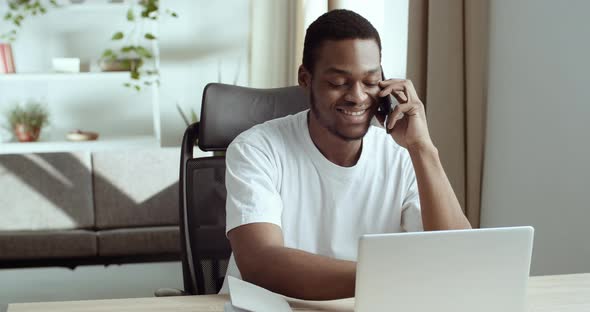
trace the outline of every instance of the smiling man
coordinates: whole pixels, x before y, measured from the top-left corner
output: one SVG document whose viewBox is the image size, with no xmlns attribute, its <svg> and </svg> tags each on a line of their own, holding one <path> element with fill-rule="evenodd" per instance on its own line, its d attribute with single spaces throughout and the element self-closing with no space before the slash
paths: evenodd
<svg viewBox="0 0 590 312">
<path fill-rule="evenodd" d="M 354 296 L 358 238 L 363 234 L 373 233 L 470 228 L 441 165 L 436 147 L 432 143 L 427 128 L 424 108 L 410 81 L 401 79 L 381 80 L 381 42 L 376 29 L 365 19 L 352 11 L 336 10 L 324 14 L 309 26 L 306 33 L 302 65 L 299 70 L 299 84 L 309 96 L 310 110 L 257 125 L 237 137 L 228 148 L 226 177 L 227 195 L 227 232 L 233 251 L 227 273 L 287 296 L 311 300 L 334 299 Z M 399 102 L 388 118 L 387 131 L 371 124 L 377 112 L 379 98 L 392 94 Z"/>
</svg>

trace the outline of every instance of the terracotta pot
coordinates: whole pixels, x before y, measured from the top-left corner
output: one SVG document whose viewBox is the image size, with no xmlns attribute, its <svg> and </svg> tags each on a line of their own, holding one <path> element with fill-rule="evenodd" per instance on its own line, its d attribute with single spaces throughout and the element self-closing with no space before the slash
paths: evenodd
<svg viewBox="0 0 590 312">
<path fill-rule="evenodd" d="M 22 124 L 17 124 L 14 128 L 14 133 L 19 142 L 33 142 L 38 140 L 40 133 L 41 129 L 39 128 L 35 128 L 31 129 L 27 126 Z"/>
</svg>

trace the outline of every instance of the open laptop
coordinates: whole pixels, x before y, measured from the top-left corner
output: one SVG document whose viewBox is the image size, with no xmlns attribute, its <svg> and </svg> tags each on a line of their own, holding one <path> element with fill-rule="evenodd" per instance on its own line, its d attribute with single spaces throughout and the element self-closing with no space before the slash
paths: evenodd
<svg viewBox="0 0 590 312">
<path fill-rule="evenodd" d="M 380 311 L 402 311 L 406 312 L 421 311 L 459 312 L 474 311 L 485 312 L 490 311 L 522 312 L 526 311 L 527 291 L 534 230 L 530 227 L 501 228 L 365 235 L 360 238 L 359 243 L 356 283 L 355 312 Z"/>
</svg>

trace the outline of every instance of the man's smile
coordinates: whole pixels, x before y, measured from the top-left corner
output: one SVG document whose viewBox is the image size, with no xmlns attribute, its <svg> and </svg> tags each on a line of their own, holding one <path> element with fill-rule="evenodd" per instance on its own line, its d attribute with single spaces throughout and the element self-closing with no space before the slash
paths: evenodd
<svg viewBox="0 0 590 312">
<path fill-rule="evenodd" d="M 367 109 L 355 111 L 342 109 L 337 109 L 341 112 L 347 115 L 355 116 L 359 116 L 363 114 L 367 111 Z"/>
<path fill-rule="evenodd" d="M 339 115 L 345 119 L 350 122 L 361 122 L 365 121 L 371 111 L 370 106 L 363 106 L 361 107 L 336 107 L 336 110 L 340 113 Z"/>
</svg>

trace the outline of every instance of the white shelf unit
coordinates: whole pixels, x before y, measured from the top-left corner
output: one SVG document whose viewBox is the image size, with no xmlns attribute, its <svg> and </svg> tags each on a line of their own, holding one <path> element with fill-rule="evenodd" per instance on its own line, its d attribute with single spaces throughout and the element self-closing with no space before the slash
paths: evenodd
<svg viewBox="0 0 590 312">
<path fill-rule="evenodd" d="M 159 143 L 154 136 L 131 136 L 125 137 L 122 136 L 118 137 L 111 137 L 99 138 L 94 141 L 88 141 L 78 142 L 51 140 L 53 141 L 45 141 L 41 140 L 36 142 L 12 142 L 0 144 L 0 154 L 11 154 L 34 153 L 82 151 L 91 151 L 115 149 L 146 148 L 154 148 L 159 147 Z"/>
<path fill-rule="evenodd" d="M 52 81 L 75 80 L 100 80 L 111 79 L 124 80 L 129 78 L 129 72 L 82 72 L 80 73 L 24 73 L 6 74 L 0 75 L 0 82 L 25 81 L 43 81 L 48 82 Z"/>
<path fill-rule="evenodd" d="M 120 3 L 109 3 L 105 1 L 87 1 L 82 4 L 67 4 L 60 8 L 51 8 L 46 15 L 30 17 L 25 21 L 12 48 L 16 65 L 17 73 L 0 75 L 0 126 L 7 126 L 4 116 L 7 109 L 16 103 L 31 100 L 39 100 L 47 104 L 50 115 L 50 126 L 43 129 L 39 142 L 25 143 L 16 142 L 0 143 L 0 154 L 17 153 L 59 152 L 108 149 L 119 149 L 131 147 L 161 147 L 159 94 L 157 85 L 143 86 L 141 93 L 122 85 L 130 81 L 129 72 L 97 72 L 97 66 L 91 66 L 92 72 L 70 73 L 53 73 L 51 67 L 51 59 L 55 57 L 79 57 L 83 63 L 96 64 L 103 51 L 108 48 L 116 49 L 122 45 L 137 43 L 110 41 L 112 34 L 118 31 L 128 31 L 132 26 L 126 19 L 126 12 L 131 6 L 130 2 Z M 64 134 L 75 129 L 98 132 L 100 136 L 97 141 L 81 142 L 67 142 Z M 157 42 L 141 41 L 142 45 L 150 46 L 155 58 L 155 66 L 159 65 L 159 51 Z M 157 36 L 157 23 L 146 25 Z M 0 22 L 0 29 L 6 26 Z"/>
</svg>

